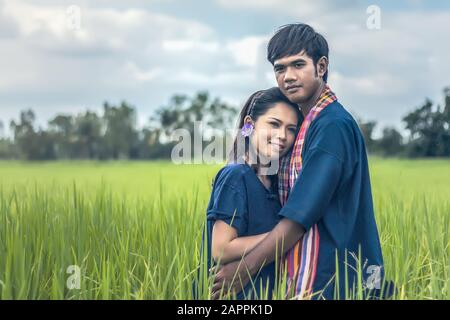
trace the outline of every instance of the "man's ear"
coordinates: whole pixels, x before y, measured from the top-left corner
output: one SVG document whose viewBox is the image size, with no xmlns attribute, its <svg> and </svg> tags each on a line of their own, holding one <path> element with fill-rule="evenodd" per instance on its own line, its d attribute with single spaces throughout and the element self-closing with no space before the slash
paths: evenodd
<svg viewBox="0 0 450 320">
<path fill-rule="evenodd" d="M 323 56 L 318 61 L 316 66 L 317 70 L 317 75 L 322 78 L 323 78 L 327 71 L 329 62 L 327 57 Z"/>
</svg>

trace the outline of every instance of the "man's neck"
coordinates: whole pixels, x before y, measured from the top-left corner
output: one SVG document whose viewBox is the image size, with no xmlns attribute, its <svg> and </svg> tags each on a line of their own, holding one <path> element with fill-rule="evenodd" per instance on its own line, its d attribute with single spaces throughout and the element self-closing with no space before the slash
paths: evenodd
<svg viewBox="0 0 450 320">
<path fill-rule="evenodd" d="M 310 111 L 314 106 L 322 93 L 326 85 L 327 84 L 323 81 L 322 81 L 318 88 L 318 89 L 311 98 L 307 101 L 305 103 L 299 104 L 299 106 L 304 117 L 306 118 L 306 117 Z"/>
</svg>

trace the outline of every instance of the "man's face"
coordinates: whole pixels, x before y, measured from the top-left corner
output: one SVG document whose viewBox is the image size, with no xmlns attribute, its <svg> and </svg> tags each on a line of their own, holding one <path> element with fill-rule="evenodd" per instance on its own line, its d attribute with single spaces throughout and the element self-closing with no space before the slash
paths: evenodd
<svg viewBox="0 0 450 320">
<path fill-rule="evenodd" d="M 320 85 L 321 78 L 317 72 L 313 60 L 303 51 L 298 54 L 281 58 L 274 61 L 274 70 L 278 86 L 285 96 L 294 103 L 301 104 L 309 101 L 318 89 Z"/>
</svg>

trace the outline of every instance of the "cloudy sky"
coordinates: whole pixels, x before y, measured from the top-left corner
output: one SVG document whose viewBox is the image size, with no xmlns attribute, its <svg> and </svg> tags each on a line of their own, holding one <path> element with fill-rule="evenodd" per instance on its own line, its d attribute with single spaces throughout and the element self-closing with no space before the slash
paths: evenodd
<svg viewBox="0 0 450 320">
<path fill-rule="evenodd" d="M 330 44 L 330 84 L 343 104 L 354 114 L 366 120 L 376 120 L 383 125 L 393 125 L 401 129 L 401 118 L 410 110 L 422 103 L 427 96 L 440 103 L 442 89 L 450 84 L 450 64 L 447 59 L 450 49 L 450 1 L 441 0 L 424 1 L 416 0 L 381 1 L 321 0 L 310 1 L 296 0 L 92 0 L 88 1 L 42 0 L 0 0 L 0 118 L 6 123 L 12 118 L 17 118 L 20 110 L 33 107 L 41 124 L 57 113 L 75 113 L 87 109 L 100 110 L 104 100 L 115 103 L 125 100 L 138 108 L 140 125 L 145 124 L 152 111 L 166 103 L 173 93 L 193 94 L 200 90 L 209 90 L 212 95 L 239 106 L 253 91 L 275 85 L 272 67 L 265 59 L 266 43 L 279 25 L 295 22 L 308 22 L 326 37 Z M 367 20 L 372 17 L 366 10 L 371 4 L 380 7 L 380 29 L 367 28 Z"/>
</svg>

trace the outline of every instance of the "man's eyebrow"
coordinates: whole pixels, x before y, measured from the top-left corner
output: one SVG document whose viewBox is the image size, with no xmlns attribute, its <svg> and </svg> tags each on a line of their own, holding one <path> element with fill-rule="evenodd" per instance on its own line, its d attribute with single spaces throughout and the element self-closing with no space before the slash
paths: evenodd
<svg viewBox="0 0 450 320">
<path fill-rule="evenodd" d="M 275 70 L 277 68 L 285 67 L 285 64 L 279 63 L 275 63 L 274 66 Z"/>
<path fill-rule="evenodd" d="M 292 65 L 298 63 L 306 63 L 306 60 L 302 58 L 299 58 L 295 60 L 290 62 L 289 65 Z M 279 62 L 274 64 L 274 68 L 280 67 L 284 67 L 288 64 L 284 64 Z"/>
<path fill-rule="evenodd" d="M 301 58 L 297 59 L 293 61 L 290 63 L 291 65 L 301 62 L 301 63 L 305 63 L 307 61 L 304 59 Z"/>
</svg>

